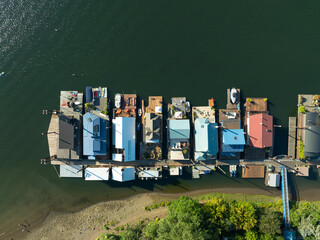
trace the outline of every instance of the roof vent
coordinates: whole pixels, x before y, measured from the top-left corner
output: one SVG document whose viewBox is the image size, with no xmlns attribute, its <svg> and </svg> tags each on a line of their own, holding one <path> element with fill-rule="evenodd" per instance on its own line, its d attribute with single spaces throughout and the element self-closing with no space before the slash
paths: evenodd
<svg viewBox="0 0 320 240">
<path fill-rule="evenodd" d="M 237 137 L 235 135 L 234 139 L 237 140 Z"/>
<path fill-rule="evenodd" d="M 88 120 L 90 122 L 92 122 L 92 118 L 89 117 Z"/>
</svg>

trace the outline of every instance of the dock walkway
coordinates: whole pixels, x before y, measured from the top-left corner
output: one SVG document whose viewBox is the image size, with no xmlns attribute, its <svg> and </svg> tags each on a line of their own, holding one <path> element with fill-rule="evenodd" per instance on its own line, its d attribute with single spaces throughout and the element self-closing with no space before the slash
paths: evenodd
<svg viewBox="0 0 320 240">
<path fill-rule="evenodd" d="M 288 143 L 288 156 L 295 158 L 296 148 L 296 137 L 297 139 L 296 131 L 296 127 L 297 121 L 296 117 L 289 117 L 289 126 Z"/>
</svg>

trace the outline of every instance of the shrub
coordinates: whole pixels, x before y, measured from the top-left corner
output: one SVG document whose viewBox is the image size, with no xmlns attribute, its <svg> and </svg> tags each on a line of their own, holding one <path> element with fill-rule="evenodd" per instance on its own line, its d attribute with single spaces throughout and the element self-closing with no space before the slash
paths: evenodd
<svg viewBox="0 0 320 240">
<path fill-rule="evenodd" d="M 104 231 L 105 230 L 109 230 L 109 228 L 105 223 L 103 226 Z"/>
<path fill-rule="evenodd" d="M 304 154 L 304 145 L 302 140 L 300 140 L 299 151 L 299 158 L 303 160 L 306 158 Z"/>
<path fill-rule="evenodd" d="M 300 106 L 299 108 L 299 112 L 303 114 L 307 113 L 306 112 L 306 110 L 304 106 Z"/>
<path fill-rule="evenodd" d="M 95 110 L 96 108 L 93 104 L 89 103 L 85 103 L 85 108 L 87 109 L 91 109 Z"/>
<path fill-rule="evenodd" d="M 163 202 L 158 203 L 156 204 L 152 204 L 154 205 L 144 207 L 144 208 L 146 211 L 150 211 L 150 210 L 159 208 L 165 206 L 169 206 L 171 203 L 171 201 L 165 201 Z"/>
</svg>

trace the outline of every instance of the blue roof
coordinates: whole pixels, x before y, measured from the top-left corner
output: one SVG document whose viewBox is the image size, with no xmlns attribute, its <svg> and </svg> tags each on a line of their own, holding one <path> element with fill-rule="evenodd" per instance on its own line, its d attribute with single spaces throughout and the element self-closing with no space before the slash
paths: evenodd
<svg viewBox="0 0 320 240">
<path fill-rule="evenodd" d="M 243 152 L 244 150 L 245 140 L 244 133 L 243 129 L 223 129 L 223 143 L 222 152 Z"/>
<path fill-rule="evenodd" d="M 217 123 L 210 123 L 208 119 L 204 118 L 199 118 L 195 120 L 195 152 L 205 152 L 208 154 L 212 155 L 216 155 L 217 154 L 219 150 L 218 145 L 218 132 Z"/>
<path fill-rule="evenodd" d="M 168 123 L 169 129 L 169 138 L 172 139 L 189 139 L 190 137 L 190 124 L 189 120 L 185 119 L 187 120 L 169 120 L 169 125 Z"/>
<path fill-rule="evenodd" d="M 245 145 L 245 142 L 244 133 L 243 129 L 223 129 L 223 142 L 224 144 L 233 145 Z"/>
<path fill-rule="evenodd" d="M 89 159 L 95 159 L 95 157 L 93 156 L 102 155 L 106 155 L 106 120 L 99 117 L 91 113 L 86 113 L 83 117 L 83 155 L 89 156 Z"/>
</svg>

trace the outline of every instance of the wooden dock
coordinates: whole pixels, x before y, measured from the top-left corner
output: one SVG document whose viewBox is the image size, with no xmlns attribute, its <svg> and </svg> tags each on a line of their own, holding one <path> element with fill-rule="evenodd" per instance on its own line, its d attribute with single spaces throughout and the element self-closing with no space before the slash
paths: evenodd
<svg viewBox="0 0 320 240">
<path fill-rule="evenodd" d="M 139 167 L 137 166 L 149 167 L 174 166 L 188 166 L 195 165 L 189 160 L 179 160 L 181 161 L 173 160 L 138 160 L 127 162 L 121 162 L 110 160 L 85 160 L 87 159 L 77 160 L 59 159 L 57 160 L 53 160 L 52 159 L 51 164 L 56 165 L 87 165 L 106 166 L 110 166 L 108 167 L 117 166 L 130 166 Z M 215 164 L 215 161 L 208 161 L 208 164 Z"/>
<path fill-rule="evenodd" d="M 296 144 L 297 134 L 296 130 L 297 121 L 296 117 L 289 117 L 289 124 L 288 141 L 288 156 L 292 158 L 296 158 Z"/>
<path fill-rule="evenodd" d="M 57 155 L 58 150 L 59 132 L 59 120 L 58 115 L 52 114 L 52 115 L 49 127 L 47 134 L 49 148 L 49 152 L 50 156 L 54 156 Z"/>
</svg>

